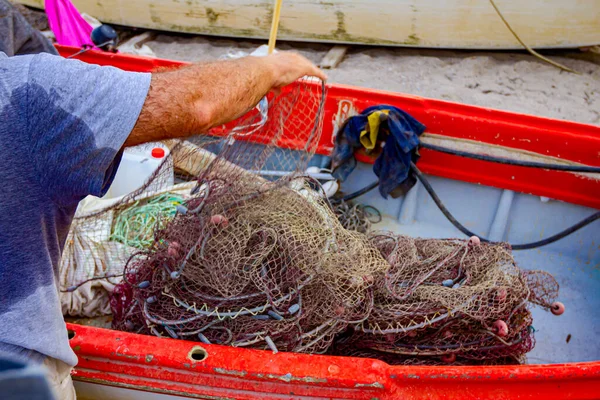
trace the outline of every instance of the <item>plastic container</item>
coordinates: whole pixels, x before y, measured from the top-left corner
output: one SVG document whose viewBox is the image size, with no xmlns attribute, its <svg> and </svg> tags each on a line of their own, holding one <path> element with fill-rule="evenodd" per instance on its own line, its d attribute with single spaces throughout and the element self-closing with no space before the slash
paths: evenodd
<svg viewBox="0 0 600 400">
<path fill-rule="evenodd" d="M 159 179 L 155 179 L 145 191 L 159 190 L 174 185 L 173 167 L 172 160 L 168 157 L 170 153 L 168 147 L 161 143 L 147 143 L 139 146 L 131 147 L 125 149 L 113 183 L 106 194 L 102 199 L 116 198 L 133 192 L 143 186 L 146 182 L 161 165 L 166 160 L 164 171 L 161 172 Z"/>
</svg>

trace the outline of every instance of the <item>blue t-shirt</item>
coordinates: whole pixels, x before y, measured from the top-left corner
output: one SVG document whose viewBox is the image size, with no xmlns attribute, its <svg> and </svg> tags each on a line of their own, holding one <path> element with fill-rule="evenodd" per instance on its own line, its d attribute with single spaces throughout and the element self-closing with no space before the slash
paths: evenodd
<svg viewBox="0 0 600 400">
<path fill-rule="evenodd" d="M 61 254 L 73 216 L 79 201 L 89 194 L 100 196 L 108 189 L 120 160 L 121 147 L 135 125 L 149 89 L 151 74 L 125 72 L 111 67 L 101 67 L 46 54 L 10 57 L 0 52 L 0 352 L 40 361 L 46 356 L 59 359 L 70 365 L 76 365 L 77 358 L 69 346 L 66 327 L 62 317 L 58 291 L 58 270 Z"/>
</svg>

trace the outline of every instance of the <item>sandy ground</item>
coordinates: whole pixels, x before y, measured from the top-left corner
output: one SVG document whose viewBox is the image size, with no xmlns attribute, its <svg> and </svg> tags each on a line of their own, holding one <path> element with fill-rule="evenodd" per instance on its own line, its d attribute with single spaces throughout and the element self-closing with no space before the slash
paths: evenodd
<svg viewBox="0 0 600 400">
<path fill-rule="evenodd" d="M 327 71 L 331 82 L 394 91 L 500 109 L 600 125 L 600 55 L 576 50 L 549 53 L 548 56 L 581 73 L 575 74 L 561 71 L 554 67 L 538 60 L 526 53 L 514 52 L 464 52 L 437 50 L 424 50 L 372 47 L 353 47 L 338 68 Z M 251 51 L 265 42 L 236 40 L 208 37 L 171 34 L 159 34 L 155 40 L 147 43 L 158 57 L 189 61 L 204 61 L 224 58 L 231 54 Z M 318 64 L 331 45 L 309 44 L 288 42 L 277 45 L 279 50 L 296 50 Z"/>
<path fill-rule="evenodd" d="M 562 71 L 533 57 L 525 52 L 481 52 L 409 49 L 404 48 L 362 47 L 352 47 L 343 61 L 336 69 L 327 71 L 331 82 L 387 90 L 517 112 L 600 125 L 600 54 L 576 50 L 544 52 L 549 57 L 579 72 L 575 74 Z M 158 57 L 189 61 L 207 61 L 250 52 L 265 42 L 168 33 L 160 33 L 155 40 L 146 43 Z M 320 61 L 332 45 L 309 43 L 286 42 L 278 44 L 278 49 L 298 51 L 316 63 Z M 43 12 L 20 7 L 30 22 L 39 29 L 47 29 L 47 21 Z M 121 42 L 143 31 L 117 27 Z"/>
</svg>

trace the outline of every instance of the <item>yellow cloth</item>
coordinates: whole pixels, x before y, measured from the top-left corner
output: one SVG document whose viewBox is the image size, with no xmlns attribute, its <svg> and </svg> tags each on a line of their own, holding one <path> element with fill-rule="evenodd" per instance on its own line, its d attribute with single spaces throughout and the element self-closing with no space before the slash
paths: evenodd
<svg viewBox="0 0 600 400">
<path fill-rule="evenodd" d="M 379 131 L 379 127 L 382 120 L 381 114 L 389 115 L 389 110 L 379 110 L 371 113 L 368 117 L 368 124 L 367 129 L 361 132 L 360 137 L 360 141 L 364 148 L 368 150 L 372 150 L 375 148 Z"/>
</svg>

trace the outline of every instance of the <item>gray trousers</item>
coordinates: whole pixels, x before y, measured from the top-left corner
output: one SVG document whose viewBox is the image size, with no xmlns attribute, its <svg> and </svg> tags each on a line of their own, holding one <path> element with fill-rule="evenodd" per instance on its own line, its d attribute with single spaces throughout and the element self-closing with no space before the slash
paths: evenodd
<svg viewBox="0 0 600 400">
<path fill-rule="evenodd" d="M 29 24 L 25 18 L 11 3 L 6 0 L 0 0 L 0 51 L 10 56 L 26 54 L 34 54 L 44 52 L 54 54 L 58 54 L 51 42 Z"/>
</svg>

